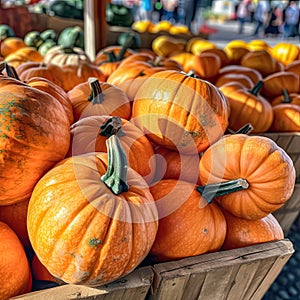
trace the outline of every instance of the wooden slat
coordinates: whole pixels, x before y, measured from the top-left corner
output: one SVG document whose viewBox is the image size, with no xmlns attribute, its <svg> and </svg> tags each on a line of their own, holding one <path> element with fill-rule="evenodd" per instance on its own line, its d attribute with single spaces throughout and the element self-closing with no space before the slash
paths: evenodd
<svg viewBox="0 0 300 300">
<path fill-rule="evenodd" d="M 275 242 L 261 244 L 243 248 L 226 251 L 221 251 L 188 258 L 176 262 L 159 264 L 154 266 L 155 280 L 156 284 L 153 288 L 152 294 L 149 299 L 161 299 L 165 300 L 172 299 L 223 299 L 224 294 L 228 296 L 225 299 L 254 299 L 255 294 L 262 294 L 266 292 L 266 287 L 273 282 L 270 281 L 277 276 L 284 264 L 292 254 L 294 250 L 291 242 L 288 239 Z M 195 285 L 195 277 L 198 281 L 199 288 L 189 292 L 188 290 Z M 242 280 L 239 276 L 246 272 L 247 276 L 246 280 Z M 242 292 L 242 298 L 235 297 L 237 291 Z"/>
<path fill-rule="evenodd" d="M 89 0 L 84 2 L 84 27 L 85 47 L 85 51 L 88 55 L 92 61 L 94 60 L 96 55 L 99 50 L 105 47 L 106 43 L 106 24 L 105 9 L 107 0 Z"/>
<path fill-rule="evenodd" d="M 134 299 L 139 300 L 144 300 L 151 286 L 153 278 L 153 272 L 150 266 L 145 266 L 147 267 L 138 268 L 128 275 L 114 282 L 94 288 L 81 285 L 66 284 L 58 287 L 53 288 L 30 293 L 13 298 L 11 299 L 38 300 L 42 299 L 49 300 L 81 299 L 79 300 L 97 299 L 102 300 L 107 299 L 130 300 Z"/>
</svg>

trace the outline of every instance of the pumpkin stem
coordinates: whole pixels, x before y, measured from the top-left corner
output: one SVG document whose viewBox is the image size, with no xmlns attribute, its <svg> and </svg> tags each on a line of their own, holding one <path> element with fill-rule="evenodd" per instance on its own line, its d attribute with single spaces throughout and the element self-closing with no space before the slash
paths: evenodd
<svg viewBox="0 0 300 300">
<path fill-rule="evenodd" d="M 65 54 L 77 54 L 72 47 L 63 47 L 62 50 L 64 53 Z"/>
<path fill-rule="evenodd" d="M 101 181 L 105 183 L 108 188 L 115 194 L 117 195 L 123 192 L 128 191 L 129 187 L 126 182 L 127 174 L 127 158 L 118 138 L 116 135 L 113 135 L 106 140 L 106 144 L 108 151 L 108 165 L 107 172 L 101 177 Z"/>
<path fill-rule="evenodd" d="M 233 133 L 236 134 L 248 134 L 254 129 L 253 126 L 249 123 L 247 123 L 238 130 L 235 132 Z"/>
<path fill-rule="evenodd" d="M 162 65 L 161 61 L 162 63 L 162 57 L 161 56 L 157 56 L 154 58 L 153 65 L 154 66 L 161 66 Z"/>
<path fill-rule="evenodd" d="M 259 92 L 263 86 L 264 82 L 261 80 L 259 80 L 255 86 L 250 90 L 249 91 L 250 93 L 256 96 L 257 96 Z"/>
<path fill-rule="evenodd" d="M 88 98 L 89 102 L 90 101 L 94 104 L 101 104 L 104 100 L 104 95 L 102 90 L 101 87 L 100 83 L 98 79 L 93 77 L 94 78 L 89 78 L 88 81 L 90 86 L 91 92 Z"/>
<path fill-rule="evenodd" d="M 246 179 L 242 178 L 237 179 L 223 182 L 215 183 L 197 187 L 196 189 L 202 196 L 207 202 L 208 204 L 211 203 L 214 198 L 217 197 L 232 193 L 238 191 L 247 189 L 249 186 L 249 184 Z"/>
<path fill-rule="evenodd" d="M 287 89 L 283 88 L 285 89 L 282 89 L 283 98 L 282 103 L 290 103 L 292 101 L 291 97 L 290 97 L 288 92 Z"/>
<path fill-rule="evenodd" d="M 108 137 L 108 138 L 113 135 L 116 135 L 120 137 L 125 135 L 124 131 L 122 131 L 122 119 L 119 117 L 115 116 L 110 118 L 100 126 L 100 130 L 99 134 L 102 136 Z"/>
<path fill-rule="evenodd" d="M 121 49 L 119 53 L 118 52 L 117 61 L 121 61 L 124 57 L 125 54 L 128 48 L 130 48 L 130 44 L 131 45 L 134 38 L 133 35 L 129 35 Z"/>
<path fill-rule="evenodd" d="M 6 64 L 5 67 L 6 71 L 8 76 L 15 79 L 20 80 L 16 71 L 14 67 L 9 65 L 10 64 Z"/>
<path fill-rule="evenodd" d="M 118 61 L 116 56 L 114 52 L 115 51 L 111 51 L 107 52 L 104 52 L 104 55 L 105 53 L 108 57 L 107 61 L 105 62 L 116 62 Z"/>
<path fill-rule="evenodd" d="M 6 62 L 2 61 L 0 63 L 0 73 L 2 73 L 2 70 L 3 72 L 6 67 Z"/>
<path fill-rule="evenodd" d="M 194 70 L 191 70 L 187 73 L 186 73 L 182 71 L 180 72 L 186 75 L 187 76 L 194 78 L 201 78 L 199 76 L 195 74 Z"/>
</svg>

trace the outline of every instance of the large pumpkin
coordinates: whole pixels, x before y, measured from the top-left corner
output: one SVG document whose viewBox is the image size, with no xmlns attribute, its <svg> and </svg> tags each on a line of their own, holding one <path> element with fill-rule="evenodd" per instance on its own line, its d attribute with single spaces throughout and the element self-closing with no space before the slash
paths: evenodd
<svg viewBox="0 0 300 300">
<path fill-rule="evenodd" d="M 204 151 L 209 145 L 217 140 L 223 135 L 228 123 L 228 119 L 229 109 L 227 100 L 224 96 L 215 86 L 210 83 L 192 75 L 176 71 L 168 70 L 159 72 L 149 77 L 142 85 L 139 89 L 133 102 L 132 115 L 132 121 L 155 142 L 168 148 L 181 151 L 190 154 Z"/>
<path fill-rule="evenodd" d="M 157 210 L 148 186 L 141 176 L 127 166 L 127 159 L 117 137 L 113 135 L 108 140 L 108 160 L 106 153 L 76 156 L 66 159 L 55 166 L 37 183 L 31 197 L 28 209 L 27 225 L 30 239 L 34 250 L 41 262 L 53 276 L 67 283 L 81 284 L 95 286 L 115 280 L 127 274 L 140 264 L 150 250 L 156 234 L 158 225 Z"/>
<path fill-rule="evenodd" d="M 153 260 L 157 262 L 175 260 L 208 252 L 218 251 L 221 247 L 225 238 L 226 230 L 226 224 L 225 219 L 217 204 L 213 203 L 207 205 L 206 200 L 204 200 L 196 189 L 194 184 L 183 181 L 173 180 L 161 180 L 150 188 L 152 194 L 157 204 L 159 216 L 159 222 L 158 231 L 153 245 L 150 254 Z"/>
<path fill-rule="evenodd" d="M 218 200 L 222 207 L 239 217 L 247 219 L 258 219 L 266 216 L 281 207 L 292 195 L 295 183 L 295 169 L 292 161 L 285 151 L 269 138 L 260 136 L 249 136 L 245 134 L 234 134 L 227 135 L 207 149 L 201 158 L 199 166 L 201 184 L 213 183 L 217 184 L 239 178 L 245 180 L 249 183 L 243 187 L 246 189 L 227 195 L 221 196 Z"/>
<path fill-rule="evenodd" d="M 0 293 L 0 299 L 6 300 L 18 295 L 27 293 L 31 291 L 32 284 L 32 280 L 29 262 L 26 256 L 23 246 L 17 236 L 13 231 L 6 223 L 0 222 L 0 274 L 1 278 Z"/>
<path fill-rule="evenodd" d="M 59 161 L 64 158 L 68 150 L 70 141 L 69 120 L 65 111 L 59 101 L 49 94 L 29 86 L 13 78 L 2 76 L 0 79 L 0 130 L 1 134 L 0 145 L 1 150 L 0 155 L 0 205 L 5 205 L 15 203 L 24 200 L 29 197 L 36 183 L 43 174 L 51 168 Z"/>
<path fill-rule="evenodd" d="M 71 143 L 69 153 L 69 155 L 79 155 L 91 152 L 107 152 L 106 141 L 111 135 L 116 134 L 118 137 L 127 157 L 129 166 L 143 176 L 147 183 L 151 182 L 154 176 L 155 170 L 154 150 L 151 144 L 141 130 L 127 120 L 116 117 L 112 117 L 105 115 L 100 116 L 92 116 L 81 119 L 71 126 Z"/>
</svg>

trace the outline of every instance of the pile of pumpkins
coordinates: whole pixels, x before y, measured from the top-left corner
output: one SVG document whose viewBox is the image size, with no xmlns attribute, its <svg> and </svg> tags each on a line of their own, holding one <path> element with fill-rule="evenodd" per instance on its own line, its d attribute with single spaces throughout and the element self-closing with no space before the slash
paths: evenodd
<svg viewBox="0 0 300 300">
<path fill-rule="evenodd" d="M 0 298 L 5 299 L 35 290 L 35 284 L 41 280 L 98 286 L 121 278 L 139 266 L 146 259 L 156 263 L 176 260 L 205 253 L 233 249 L 284 238 L 282 229 L 272 213 L 284 205 L 293 193 L 296 177 L 293 161 L 272 139 L 254 134 L 269 130 L 282 131 L 299 131 L 299 104 L 292 103 L 299 93 L 299 53 L 290 48 L 284 57 L 281 46 L 261 49 L 262 43 L 244 45 L 237 41 L 228 45 L 227 49 L 219 49 L 208 41 L 197 39 L 185 45 L 166 36 L 163 41 L 153 41 L 153 49 L 133 50 L 125 46 L 110 46 L 100 50 L 93 62 L 81 49 L 58 47 L 55 53 L 48 52 L 40 61 L 30 60 L 12 64 L 5 56 L 0 64 L 0 151 L 0 274 L 2 278 Z M 8 38 L 1 41 L 1 54 L 17 45 L 13 39 Z M 279 103 L 288 102 L 272 106 L 277 96 Z"/>
</svg>

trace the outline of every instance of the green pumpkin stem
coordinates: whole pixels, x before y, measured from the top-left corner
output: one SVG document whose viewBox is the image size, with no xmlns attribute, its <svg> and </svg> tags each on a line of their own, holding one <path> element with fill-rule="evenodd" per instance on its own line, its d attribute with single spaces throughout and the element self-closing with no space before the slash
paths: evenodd
<svg viewBox="0 0 300 300">
<path fill-rule="evenodd" d="M 88 100 L 92 102 L 94 104 L 101 104 L 104 100 L 104 95 L 102 90 L 101 87 L 99 80 L 96 78 L 89 78 L 88 81 L 90 86 L 91 92 L 88 98 Z"/>
<path fill-rule="evenodd" d="M 250 93 L 256 96 L 257 96 L 262 87 L 263 87 L 264 83 L 262 80 L 259 80 L 255 86 L 250 90 L 249 91 Z"/>
<path fill-rule="evenodd" d="M 127 179 L 127 158 L 125 153 L 120 143 L 119 138 L 115 135 L 113 135 L 106 140 L 106 144 L 108 151 L 108 165 L 107 172 L 101 177 L 101 181 L 105 183 L 108 188 L 115 194 L 117 195 L 123 192 L 128 191 L 129 187 L 126 181 Z"/>
<path fill-rule="evenodd" d="M 2 61 L 0 63 L 0 71 L 1 75 L 3 70 L 4 71 L 6 67 L 6 62 Z"/>
<path fill-rule="evenodd" d="M 63 47 L 62 50 L 64 53 L 65 54 L 76 54 L 76 53 L 72 47 Z"/>
<path fill-rule="evenodd" d="M 254 129 L 253 126 L 249 123 L 247 123 L 238 130 L 235 132 L 233 133 L 236 134 L 248 134 Z"/>
<path fill-rule="evenodd" d="M 126 52 L 129 47 L 130 49 L 130 47 L 132 43 L 134 38 L 133 35 L 129 35 L 121 49 L 119 53 L 118 52 L 117 61 L 121 61 L 123 59 Z"/>
<path fill-rule="evenodd" d="M 118 61 L 116 56 L 114 52 L 115 51 L 111 51 L 107 52 L 103 52 L 108 56 L 108 60 L 105 62 L 116 62 Z"/>
<path fill-rule="evenodd" d="M 100 126 L 100 130 L 99 134 L 102 136 L 108 137 L 108 138 L 113 135 L 116 135 L 120 137 L 125 135 L 124 131 L 122 131 L 122 119 L 119 117 L 118 117 L 115 116 L 110 118 Z"/>
<path fill-rule="evenodd" d="M 285 89 L 282 89 L 283 98 L 282 103 L 290 103 L 292 101 L 291 97 L 290 97 L 288 92 L 287 89 L 283 88 Z"/>
<path fill-rule="evenodd" d="M 5 66 L 6 72 L 8 76 L 15 79 L 20 80 L 16 71 L 14 67 L 9 65 L 10 64 L 6 64 Z"/>
<path fill-rule="evenodd" d="M 223 182 L 215 183 L 197 187 L 196 189 L 208 203 L 211 203 L 215 197 L 217 197 L 229 194 L 238 191 L 244 190 L 248 188 L 249 184 L 246 179 L 242 178 L 237 179 Z"/>
</svg>

